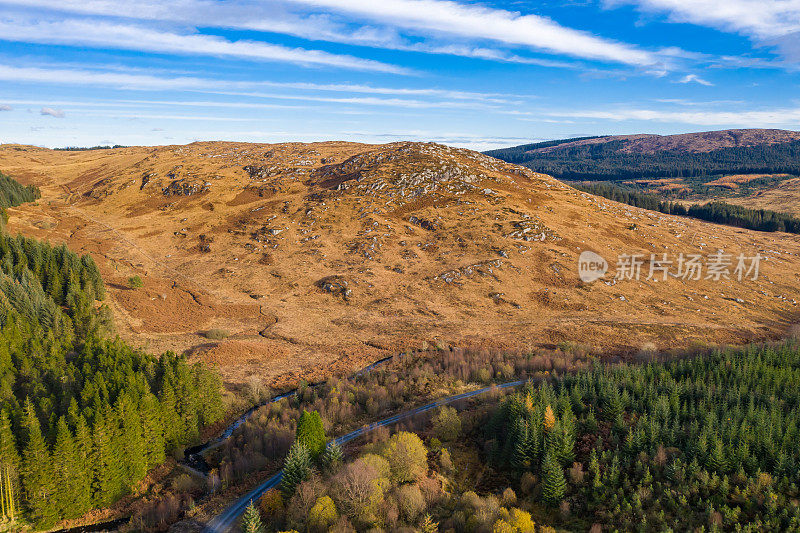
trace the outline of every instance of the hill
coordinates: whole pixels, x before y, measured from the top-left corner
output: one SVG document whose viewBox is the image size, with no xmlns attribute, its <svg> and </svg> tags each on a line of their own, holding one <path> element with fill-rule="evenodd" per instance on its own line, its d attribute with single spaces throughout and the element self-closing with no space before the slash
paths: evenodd
<svg viewBox="0 0 800 533">
<path fill-rule="evenodd" d="M 701 184 L 712 181 L 711 177 L 726 174 L 800 174 L 800 132 L 769 129 L 738 129 L 662 136 L 645 134 L 567 139 L 524 145 L 487 152 L 491 156 L 569 180 L 627 180 L 649 178 L 685 178 L 691 184 L 693 178 Z"/>
<path fill-rule="evenodd" d="M 276 386 L 352 368 L 405 349 L 437 344 L 522 350 L 588 343 L 609 351 L 638 352 L 644 346 L 674 347 L 697 342 L 735 343 L 779 336 L 797 319 L 800 243 L 784 233 L 765 234 L 646 211 L 582 193 L 551 177 L 471 151 L 424 143 L 369 145 L 339 142 L 308 144 L 260 144 L 205 142 L 183 146 L 137 147 L 79 151 L 55 151 L 19 145 L 0 146 L 0 170 L 43 191 L 41 201 L 12 208 L 9 230 L 67 245 L 78 253 L 91 253 L 108 285 L 108 298 L 123 338 L 157 353 L 170 348 L 218 365 L 229 385 L 252 383 L 254 373 Z M 765 256 L 757 281 L 669 278 L 664 281 L 610 280 L 619 254 L 712 254 L 722 248 L 727 253 Z M 606 257 L 613 271 L 602 282 L 582 283 L 578 275 L 578 255 L 587 249 Z M 127 278 L 138 275 L 145 281 L 143 289 L 130 288 Z"/>
</svg>

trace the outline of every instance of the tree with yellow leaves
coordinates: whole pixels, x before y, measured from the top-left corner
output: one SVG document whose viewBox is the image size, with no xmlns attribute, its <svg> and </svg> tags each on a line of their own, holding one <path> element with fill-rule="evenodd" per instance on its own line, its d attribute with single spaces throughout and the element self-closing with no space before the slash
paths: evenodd
<svg viewBox="0 0 800 533">
<path fill-rule="evenodd" d="M 550 431 L 554 427 L 556 420 L 555 415 L 550 405 L 547 405 L 545 409 L 544 415 L 543 424 L 545 431 Z"/>
</svg>

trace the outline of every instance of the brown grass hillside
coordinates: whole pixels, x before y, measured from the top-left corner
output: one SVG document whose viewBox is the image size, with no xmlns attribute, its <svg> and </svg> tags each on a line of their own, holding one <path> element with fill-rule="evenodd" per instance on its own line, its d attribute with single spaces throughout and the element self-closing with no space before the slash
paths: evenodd
<svg viewBox="0 0 800 533">
<path fill-rule="evenodd" d="M 800 245 L 796 236 L 753 232 L 639 210 L 579 192 L 549 177 L 470 151 L 423 143 L 368 145 L 339 142 L 311 144 L 258 144 L 207 142 L 188 145 L 67 152 L 13 145 L 0 146 L 0 171 L 43 188 L 41 201 L 11 210 L 10 230 L 67 244 L 74 250 L 93 254 L 106 280 L 120 335 L 153 351 L 173 349 L 216 364 L 230 383 L 241 383 L 256 372 L 277 385 L 303 376 L 312 379 L 424 343 L 520 349 L 569 341 L 633 353 L 651 342 L 660 347 L 684 346 L 693 342 L 734 343 L 780 336 L 798 317 Z M 614 264 L 619 253 L 709 253 L 717 251 L 767 255 L 759 281 L 630 281 L 581 283 L 577 273 L 577 258 L 582 250 L 594 250 Z M 133 274 L 143 277 L 144 288 L 131 290 L 125 281 Z M 228 338 L 206 338 L 209 329 L 227 330 Z"/>
</svg>

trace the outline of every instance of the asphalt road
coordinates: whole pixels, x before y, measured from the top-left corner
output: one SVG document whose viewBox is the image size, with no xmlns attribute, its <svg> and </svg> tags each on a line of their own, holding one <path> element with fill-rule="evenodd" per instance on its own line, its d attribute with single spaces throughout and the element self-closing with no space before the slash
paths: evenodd
<svg viewBox="0 0 800 533">
<path fill-rule="evenodd" d="M 443 398 L 408 411 L 403 412 L 362 427 L 333 440 L 338 444 L 342 445 L 379 428 L 391 425 L 438 407 L 486 393 L 493 389 L 504 389 L 518 386 L 526 382 L 522 380 L 517 380 Z M 274 475 L 234 502 L 220 514 L 209 522 L 204 530 L 207 533 L 227 533 L 240 517 L 251 502 L 256 502 L 266 491 L 279 486 L 282 476 L 282 471 Z"/>
</svg>

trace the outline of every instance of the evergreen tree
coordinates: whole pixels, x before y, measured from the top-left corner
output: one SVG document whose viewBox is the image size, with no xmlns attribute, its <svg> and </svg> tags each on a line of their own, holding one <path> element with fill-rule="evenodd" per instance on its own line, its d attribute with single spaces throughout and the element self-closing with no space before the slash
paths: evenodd
<svg viewBox="0 0 800 533">
<path fill-rule="evenodd" d="M 331 441 L 326 447 L 320 458 L 321 467 L 328 472 L 333 472 L 343 463 L 344 455 L 341 446 L 334 441 Z"/>
<path fill-rule="evenodd" d="M 55 492 L 54 501 L 60 517 L 69 518 L 80 516 L 89 509 L 90 489 L 89 480 L 80 462 L 73 437 L 63 416 L 58 421 L 56 438 L 52 454 L 55 486 L 61 488 Z"/>
<path fill-rule="evenodd" d="M 52 460 L 41 432 L 40 423 L 31 402 L 28 398 L 25 403 L 23 418 L 23 425 L 25 433 L 25 445 L 23 449 L 23 456 L 24 464 L 21 472 L 24 492 L 31 515 L 35 523 L 43 527 L 49 527 L 58 520 L 58 509 L 53 497 L 56 491 L 56 487 L 53 480 Z"/>
<path fill-rule="evenodd" d="M 542 464 L 542 498 L 548 504 L 554 506 L 559 504 L 564 498 L 566 491 L 566 482 L 562 467 L 550 453 L 546 454 Z"/>
<path fill-rule="evenodd" d="M 0 410 L 0 467 L 5 466 L 9 471 L 10 475 L 13 479 L 16 474 L 20 461 L 20 457 L 18 452 L 16 440 L 12 432 L 9 418 L 5 410 Z"/>
<path fill-rule="evenodd" d="M 310 411 L 303 410 L 298 422 L 296 433 L 296 441 L 305 445 L 309 452 L 312 459 L 315 460 L 320 456 L 325 449 L 327 440 L 321 416 L 317 411 Z"/>
<path fill-rule="evenodd" d="M 109 505 L 123 494 L 124 479 L 125 475 L 120 464 L 120 453 L 124 453 L 123 450 L 117 450 L 115 446 L 115 438 L 113 432 L 113 419 L 111 420 L 101 414 L 96 421 L 93 428 L 93 447 L 90 462 L 92 467 L 93 487 L 93 501 L 95 505 L 101 507 Z"/>
<path fill-rule="evenodd" d="M 118 415 L 122 420 L 121 437 L 119 443 L 125 448 L 124 465 L 125 484 L 130 489 L 147 474 L 148 460 L 146 446 L 142 434 L 142 422 L 139 413 L 133 406 L 130 400 L 123 396 L 122 400 L 118 403 L 119 407 Z"/>
<path fill-rule="evenodd" d="M 602 487 L 600 468 L 596 448 L 592 448 L 590 456 L 589 468 L 589 472 L 592 478 L 592 487 L 596 496 Z"/>
<path fill-rule="evenodd" d="M 241 529 L 243 533 L 263 533 L 264 529 L 259 512 L 251 501 L 245 510 L 242 518 Z"/>
<path fill-rule="evenodd" d="M 297 485 L 309 478 L 311 471 L 311 461 L 310 454 L 307 447 L 300 441 L 295 441 L 291 447 L 285 461 L 280 488 L 285 500 L 288 500 L 294 493 Z"/>
<path fill-rule="evenodd" d="M 146 464 L 147 468 L 157 465 L 164 461 L 165 457 L 165 437 L 162 424 L 162 419 L 160 406 L 158 400 L 153 394 L 148 392 L 142 399 L 141 406 L 142 434 L 145 446 L 145 450 Z"/>
</svg>

